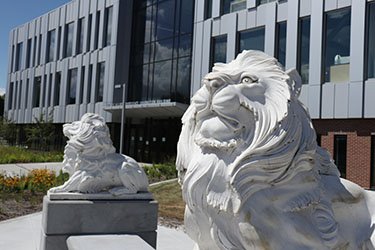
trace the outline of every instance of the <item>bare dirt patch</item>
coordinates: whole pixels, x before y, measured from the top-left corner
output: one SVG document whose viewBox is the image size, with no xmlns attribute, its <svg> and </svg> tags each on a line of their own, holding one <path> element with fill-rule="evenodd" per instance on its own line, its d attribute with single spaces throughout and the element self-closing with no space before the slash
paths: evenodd
<svg viewBox="0 0 375 250">
<path fill-rule="evenodd" d="M 0 193 L 0 221 L 1 221 L 33 213 L 42 211 L 42 202 L 44 194 L 42 193 L 32 193 L 26 190 L 21 193 Z"/>
</svg>

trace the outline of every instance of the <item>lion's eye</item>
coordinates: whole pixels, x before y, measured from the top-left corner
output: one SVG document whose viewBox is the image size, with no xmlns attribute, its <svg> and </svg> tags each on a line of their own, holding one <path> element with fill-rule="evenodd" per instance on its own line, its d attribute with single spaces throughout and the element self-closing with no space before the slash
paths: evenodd
<svg viewBox="0 0 375 250">
<path fill-rule="evenodd" d="M 241 83 L 247 84 L 252 83 L 257 81 L 257 78 L 256 77 L 246 76 L 241 79 Z"/>
</svg>

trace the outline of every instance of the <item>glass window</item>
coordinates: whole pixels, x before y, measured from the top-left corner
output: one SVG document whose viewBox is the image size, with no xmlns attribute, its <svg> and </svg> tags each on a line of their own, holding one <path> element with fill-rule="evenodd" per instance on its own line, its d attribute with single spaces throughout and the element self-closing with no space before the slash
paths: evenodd
<svg viewBox="0 0 375 250">
<path fill-rule="evenodd" d="M 155 61 L 159 61 L 163 60 L 170 59 L 172 58 L 173 46 L 173 39 L 168 39 L 164 40 L 158 41 L 155 43 Z"/>
<path fill-rule="evenodd" d="M 56 72 L 55 79 L 54 97 L 54 106 L 55 106 L 59 105 L 60 99 L 60 94 L 61 78 L 61 72 Z"/>
<path fill-rule="evenodd" d="M 282 22 L 277 24 L 277 28 L 276 45 L 275 54 L 276 52 L 276 57 L 281 65 L 285 67 L 286 53 L 286 38 L 287 28 L 287 24 L 286 22 Z"/>
<path fill-rule="evenodd" d="M 16 66 L 15 70 L 17 71 L 21 70 L 22 62 L 22 56 L 23 44 L 22 42 L 17 44 L 16 57 Z"/>
<path fill-rule="evenodd" d="M 41 76 L 39 76 L 34 78 L 33 97 L 33 107 L 39 107 L 40 105 L 40 98 L 41 82 Z"/>
<path fill-rule="evenodd" d="M 342 178 L 346 178 L 346 166 L 347 146 L 347 136 L 345 135 L 335 135 L 334 138 L 334 160 L 337 167 L 340 172 Z"/>
<path fill-rule="evenodd" d="M 17 80 L 16 82 L 15 89 L 15 96 L 14 105 L 13 109 L 17 109 L 18 100 L 20 99 L 18 95 L 19 94 L 18 92 L 18 88 L 19 84 Z"/>
<path fill-rule="evenodd" d="M 258 5 L 262 4 L 277 1 L 275 0 L 258 0 Z"/>
<path fill-rule="evenodd" d="M 57 45 L 57 56 L 56 60 L 59 60 L 60 58 L 60 53 L 61 37 L 62 29 L 60 26 L 58 30 Z"/>
<path fill-rule="evenodd" d="M 74 24 L 73 22 L 66 25 L 65 34 L 65 57 L 69 57 L 73 55 L 73 40 Z"/>
<path fill-rule="evenodd" d="M 29 78 L 27 78 L 25 92 L 25 107 L 27 110 L 28 106 L 28 98 L 29 84 Z"/>
<path fill-rule="evenodd" d="M 207 19 L 212 17 L 212 0 L 205 0 L 205 17 L 203 18 Z"/>
<path fill-rule="evenodd" d="M 244 50 L 257 50 L 264 51 L 265 35 L 265 29 L 263 26 L 262 28 L 258 28 L 246 31 L 239 32 L 239 40 L 238 53 L 242 52 Z"/>
<path fill-rule="evenodd" d="M 71 69 L 68 71 L 68 75 L 67 94 L 67 98 L 66 103 L 69 104 L 75 104 L 76 102 L 76 96 L 77 78 L 77 70 L 76 68 L 75 69 Z"/>
<path fill-rule="evenodd" d="M 323 68 L 324 78 L 325 82 L 344 82 L 349 81 L 350 50 L 350 32 L 351 16 L 351 12 L 350 8 L 329 12 L 325 14 L 325 20 L 324 53 L 324 64 Z"/>
<path fill-rule="evenodd" d="M 177 68 L 178 60 L 186 57 L 191 58 L 192 40 L 193 15 L 194 1 L 186 0 L 171 0 L 151 1 L 146 4 L 144 0 L 136 4 L 136 13 L 133 18 L 132 41 L 130 79 L 127 101 L 138 101 L 168 99 L 176 99 Z M 184 68 L 190 68 L 191 60 L 184 60 L 189 64 Z M 187 88 L 190 90 L 190 81 Z M 187 92 L 182 89 L 181 92 Z M 114 92 L 114 99 L 116 95 Z"/>
<path fill-rule="evenodd" d="M 14 50 L 15 46 L 13 44 L 12 46 L 11 61 L 11 72 L 13 72 L 14 66 L 13 64 L 14 60 Z"/>
<path fill-rule="evenodd" d="M 181 58 L 178 60 L 177 81 L 177 89 L 176 98 L 178 102 L 187 103 L 189 102 L 190 96 L 190 84 L 191 58 L 189 57 L 183 57 L 185 58 Z"/>
<path fill-rule="evenodd" d="M 21 109 L 22 92 L 23 86 L 23 81 L 21 80 L 19 84 L 19 96 L 18 105 L 18 109 Z"/>
<path fill-rule="evenodd" d="M 41 101 L 43 107 L 45 104 L 46 95 L 47 81 L 47 75 L 44 75 L 44 82 L 42 86 Z"/>
<path fill-rule="evenodd" d="M 41 55 L 42 41 L 42 36 L 40 33 L 39 38 L 39 43 L 38 52 L 37 65 L 40 65 L 41 63 Z"/>
<path fill-rule="evenodd" d="M 78 20 L 78 26 L 77 33 L 78 31 L 77 38 L 77 54 L 79 54 L 83 53 L 84 42 L 85 26 L 85 18 L 82 18 Z"/>
<path fill-rule="evenodd" d="M 372 3 L 368 3 L 367 13 L 368 17 L 367 30 L 367 35 L 368 39 L 367 44 L 367 54 L 366 52 L 367 60 L 367 78 L 375 78 L 375 45 L 374 47 L 375 41 L 375 31 L 374 33 L 375 27 L 375 2 L 370 2 Z"/>
<path fill-rule="evenodd" d="M 81 69 L 81 74 L 80 89 L 80 104 L 84 103 L 83 102 L 83 93 L 84 89 L 85 73 L 85 67 L 84 65 Z"/>
<path fill-rule="evenodd" d="M 8 109 L 12 109 L 13 96 L 13 92 L 14 84 L 13 82 L 10 82 L 9 87 L 9 95 L 7 95 L 8 97 Z"/>
<path fill-rule="evenodd" d="M 226 63 L 226 59 L 227 41 L 227 37 L 225 34 L 224 36 L 214 37 L 212 39 L 211 58 L 211 68 L 213 67 L 214 63 L 221 62 Z"/>
<path fill-rule="evenodd" d="M 178 48 L 175 50 L 178 51 L 178 56 L 180 57 L 184 56 L 188 56 L 192 54 L 191 53 L 192 39 L 191 34 L 187 34 L 179 37 L 179 43 L 178 47 L 177 45 L 174 47 Z"/>
<path fill-rule="evenodd" d="M 31 53 L 32 39 L 28 39 L 27 46 L 26 64 L 26 68 L 29 68 L 30 67 L 32 63 L 31 58 Z"/>
<path fill-rule="evenodd" d="M 91 101 L 91 94 L 92 78 L 93 70 L 93 66 L 91 63 L 89 67 L 88 77 L 87 94 L 86 99 L 86 103 L 90 103 Z"/>
<path fill-rule="evenodd" d="M 92 14 L 89 15 L 88 24 L 87 37 L 86 52 L 90 51 L 91 34 L 92 26 Z"/>
<path fill-rule="evenodd" d="M 183 18 L 181 18 L 180 29 L 180 33 L 184 34 L 185 33 L 192 33 L 193 31 L 193 21 L 194 5 L 194 1 L 188 0 L 180 0 L 182 1 L 181 3 L 182 7 L 181 10 Z M 175 24 L 178 25 L 178 23 Z"/>
<path fill-rule="evenodd" d="M 51 102 L 52 90 L 52 84 L 53 76 L 52 72 L 49 76 L 48 88 L 48 92 L 49 92 L 47 96 L 47 106 L 52 106 Z"/>
<path fill-rule="evenodd" d="M 54 61 L 55 37 L 55 30 L 52 30 L 48 32 L 47 41 L 47 49 L 46 58 L 46 62 L 49 62 Z"/>
<path fill-rule="evenodd" d="M 299 45 L 297 63 L 297 69 L 301 75 L 302 81 L 303 84 L 307 84 L 309 79 L 309 63 L 310 41 L 310 17 L 304 17 L 306 18 L 301 18 L 299 22 Z"/>
<path fill-rule="evenodd" d="M 96 102 L 102 102 L 103 100 L 104 83 L 105 79 L 105 62 L 100 62 L 102 63 L 98 63 L 97 71 L 96 88 L 96 99 L 95 97 Z"/>
<path fill-rule="evenodd" d="M 111 45 L 112 33 L 112 21 L 113 11 L 113 7 L 108 7 L 110 8 L 106 8 L 105 17 L 106 18 L 105 22 L 105 26 L 104 37 L 103 42 L 104 46 L 108 46 Z"/>
<path fill-rule="evenodd" d="M 232 12 L 233 12 L 241 10 L 246 9 L 247 1 L 245 0 L 222 0 L 222 13 L 225 14 Z"/>
<path fill-rule="evenodd" d="M 157 40 L 158 40 L 170 37 L 174 35 L 174 17 L 173 13 L 175 12 L 175 8 L 174 5 L 175 1 L 173 0 L 166 0 L 162 2 L 159 2 L 158 6 L 157 23 L 156 31 L 157 33 Z"/>
<path fill-rule="evenodd" d="M 154 68 L 153 89 L 153 94 L 152 96 L 153 100 L 170 99 L 171 76 L 172 68 L 172 62 L 173 61 L 169 60 L 167 61 L 159 62 L 154 64 Z"/>
<path fill-rule="evenodd" d="M 33 66 L 36 66 L 37 64 L 36 52 L 37 46 L 37 36 L 35 36 L 34 39 L 33 55 L 34 62 Z"/>
<path fill-rule="evenodd" d="M 94 50 L 98 49 L 99 35 L 100 19 L 100 11 L 97 11 L 96 16 L 95 32 L 94 48 Z"/>
</svg>

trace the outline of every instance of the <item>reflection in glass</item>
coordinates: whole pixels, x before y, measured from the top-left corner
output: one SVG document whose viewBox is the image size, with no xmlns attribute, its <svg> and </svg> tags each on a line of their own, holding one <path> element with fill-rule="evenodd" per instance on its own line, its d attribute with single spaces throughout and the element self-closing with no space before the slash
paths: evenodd
<svg viewBox="0 0 375 250">
<path fill-rule="evenodd" d="M 171 74 L 172 66 L 172 62 L 170 59 L 169 61 L 165 61 L 156 63 L 154 65 L 154 69 L 153 88 L 153 92 L 152 99 L 157 100 L 165 99 L 169 99 L 170 97 Z"/>
<path fill-rule="evenodd" d="M 310 17 L 304 17 L 306 18 L 301 18 L 299 22 L 299 46 L 297 64 L 297 68 L 301 76 L 303 85 L 308 83 L 309 73 L 309 63 L 310 41 Z"/>
<path fill-rule="evenodd" d="M 34 78 L 33 95 L 33 107 L 39 107 L 40 105 L 40 98 L 41 82 L 41 76 L 39 76 Z"/>
<path fill-rule="evenodd" d="M 16 57 L 16 68 L 15 70 L 17 71 L 21 69 L 22 63 L 22 54 L 23 48 L 23 44 L 22 42 L 17 44 Z"/>
<path fill-rule="evenodd" d="M 84 89 L 85 73 L 85 66 L 82 66 L 81 71 L 80 89 L 80 104 L 84 103 L 83 102 L 83 98 L 84 94 L 83 96 Z"/>
<path fill-rule="evenodd" d="M 155 61 L 165 60 L 168 59 L 172 58 L 173 44 L 173 39 L 165 39 L 167 40 L 156 41 L 155 46 Z"/>
<path fill-rule="evenodd" d="M 207 19 L 212 17 L 212 0 L 205 0 L 205 15 L 204 19 Z"/>
<path fill-rule="evenodd" d="M 222 0 L 222 6 L 223 14 L 226 14 L 232 12 L 238 11 L 244 9 L 246 9 L 247 1 L 245 0 Z"/>
<path fill-rule="evenodd" d="M 73 22 L 66 25 L 65 34 L 65 57 L 69 57 L 72 56 L 73 50 L 73 36 L 74 28 L 74 24 Z"/>
<path fill-rule="evenodd" d="M 98 62 L 97 71 L 96 87 L 96 91 L 95 100 L 97 102 L 102 102 L 103 100 L 104 83 L 105 69 L 105 63 L 103 62 L 99 63 Z"/>
<path fill-rule="evenodd" d="M 190 72 L 191 58 L 189 57 L 185 57 L 178 60 L 177 81 L 177 95 L 176 97 L 177 101 L 184 103 L 188 103 L 189 102 L 190 94 L 190 84 L 186 84 L 190 82 Z"/>
<path fill-rule="evenodd" d="M 84 30 L 85 24 L 85 18 L 82 18 L 78 20 L 78 31 L 77 38 L 77 54 L 81 54 L 83 51 L 84 38 L 85 28 Z"/>
<path fill-rule="evenodd" d="M 32 38 L 28 39 L 27 46 L 26 64 L 26 68 L 29 68 L 30 67 L 32 62 L 31 59 L 31 53 L 32 39 L 30 39 Z"/>
<path fill-rule="evenodd" d="M 181 10 L 183 18 L 181 18 L 180 31 L 180 33 L 184 34 L 185 33 L 191 33 L 193 30 L 193 21 L 194 5 L 194 1 L 190 0 L 180 0 L 182 1 L 181 6 L 182 4 Z"/>
<path fill-rule="evenodd" d="M 275 0 L 258 0 L 258 5 L 262 4 L 277 1 Z"/>
<path fill-rule="evenodd" d="M 188 0 L 169 0 L 151 1 L 146 3 L 146 0 L 141 0 L 136 3 L 136 14 L 133 18 L 132 48 L 129 90 L 127 100 L 132 101 L 139 101 L 167 99 L 176 100 L 176 92 L 178 69 L 178 60 L 186 61 L 190 64 L 185 66 L 185 72 L 191 73 L 189 69 L 192 61 L 184 58 L 191 58 L 193 18 L 193 13 L 194 1 Z M 180 92 L 184 93 L 190 90 L 190 81 L 184 83 L 183 89 Z M 188 104 L 190 95 L 188 93 L 187 98 L 182 98 Z"/>
<path fill-rule="evenodd" d="M 106 25 L 104 35 L 104 39 L 103 44 L 104 46 L 108 46 L 111 45 L 112 33 L 112 25 L 113 7 L 108 7 L 110 8 L 106 8 L 106 14 L 105 12 L 106 20 Z"/>
<path fill-rule="evenodd" d="M 52 30 L 48 32 L 47 41 L 47 50 L 46 61 L 49 62 L 53 61 L 54 60 L 54 56 L 55 40 L 55 30 Z"/>
<path fill-rule="evenodd" d="M 282 22 L 277 24 L 277 29 L 276 48 L 276 57 L 281 65 L 284 67 L 285 67 L 286 54 L 286 40 L 287 24 L 286 22 Z"/>
<path fill-rule="evenodd" d="M 351 12 L 350 8 L 345 8 L 347 9 L 343 9 L 326 13 L 326 18 L 324 50 L 324 78 L 325 82 L 344 82 L 349 81 L 350 50 L 350 34 Z"/>
<path fill-rule="evenodd" d="M 367 34 L 368 39 L 367 46 L 367 54 L 366 52 L 367 58 L 367 78 L 375 78 L 375 45 L 374 47 L 375 41 L 375 31 L 374 33 L 375 25 L 375 2 L 370 2 L 372 3 L 368 3 L 368 22 L 367 29 L 368 27 Z"/>
<path fill-rule="evenodd" d="M 187 34 L 187 35 L 180 36 L 179 44 L 178 49 L 178 56 L 182 57 L 183 56 L 187 56 L 191 55 L 191 51 L 192 41 L 191 34 Z"/>
<path fill-rule="evenodd" d="M 264 51 L 265 28 L 258 28 L 256 29 L 249 30 L 247 31 L 239 32 L 239 49 L 238 53 L 242 52 L 244 50 L 257 50 Z"/>
<path fill-rule="evenodd" d="M 77 70 L 76 68 L 74 69 L 70 69 L 68 72 L 68 78 L 67 93 L 67 98 L 66 103 L 69 104 L 75 104 L 76 102 L 76 96 L 77 78 Z"/>
<path fill-rule="evenodd" d="M 61 77 L 61 72 L 56 72 L 55 78 L 54 95 L 54 106 L 55 106 L 59 105 L 60 97 L 60 93 Z"/>
<path fill-rule="evenodd" d="M 174 15 L 171 13 L 174 13 L 174 0 L 166 0 L 162 2 L 159 2 L 158 6 L 157 25 L 157 40 L 173 36 L 174 22 Z"/>
<path fill-rule="evenodd" d="M 214 63 L 221 62 L 226 63 L 226 59 L 227 41 L 227 37 L 225 34 L 224 36 L 214 37 L 212 39 L 212 47 L 211 56 L 212 54 L 211 61 L 211 68 L 213 67 Z"/>
</svg>

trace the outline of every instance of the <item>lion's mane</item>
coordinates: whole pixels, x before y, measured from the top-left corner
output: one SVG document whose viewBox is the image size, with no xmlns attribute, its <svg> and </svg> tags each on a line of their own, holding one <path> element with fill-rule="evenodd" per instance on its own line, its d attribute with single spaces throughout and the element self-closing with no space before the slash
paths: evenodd
<svg viewBox="0 0 375 250">
<path fill-rule="evenodd" d="M 234 60 L 228 64 L 218 63 L 213 67 L 213 71 L 205 76 L 202 88 L 194 95 L 190 106 L 182 118 L 183 127 L 178 144 L 178 151 L 176 164 L 179 172 L 180 182 L 183 186 L 183 194 L 188 207 L 192 208 L 202 202 L 225 211 L 232 210 L 235 214 L 240 208 L 254 193 L 267 187 L 285 184 L 299 174 L 304 173 L 317 180 L 320 178 L 319 174 L 338 175 L 337 169 L 333 163 L 328 152 L 317 145 L 316 140 L 316 135 L 305 107 L 298 99 L 301 87 L 301 79 L 295 70 L 284 72 L 277 60 L 260 51 L 244 51 Z M 202 143 L 199 132 L 204 118 L 200 117 L 201 110 L 212 109 L 214 114 L 218 114 L 212 104 L 215 97 L 214 93 L 205 82 L 210 81 L 218 81 L 223 85 L 217 89 L 217 93 L 232 85 L 236 85 L 241 75 L 248 72 L 257 75 L 259 84 L 264 87 L 264 92 L 249 95 L 238 94 L 242 107 L 248 110 L 248 114 L 254 116 L 254 124 L 253 133 L 248 133 L 249 137 L 241 138 L 241 143 L 225 148 L 214 140 L 207 140 Z M 196 193 L 196 185 L 206 186 L 204 193 Z M 211 190 L 219 185 L 223 186 L 223 190 Z M 202 108 L 203 99 L 208 107 Z"/>
</svg>

